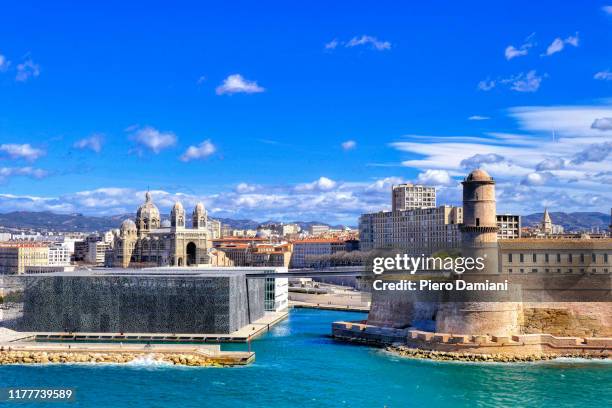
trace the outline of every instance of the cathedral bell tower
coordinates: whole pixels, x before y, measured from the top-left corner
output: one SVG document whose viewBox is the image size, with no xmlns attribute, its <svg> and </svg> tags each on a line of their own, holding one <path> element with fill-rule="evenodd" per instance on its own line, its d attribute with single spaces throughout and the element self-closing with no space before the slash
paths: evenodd
<svg viewBox="0 0 612 408">
<path fill-rule="evenodd" d="M 174 205 L 171 211 L 171 228 L 175 230 L 178 229 L 185 229 L 185 212 L 183 207 L 181 203 L 177 201 Z"/>
<path fill-rule="evenodd" d="M 193 211 L 192 218 L 192 224 L 194 229 L 207 229 L 207 213 L 205 207 L 200 201 L 195 207 Z"/>
</svg>

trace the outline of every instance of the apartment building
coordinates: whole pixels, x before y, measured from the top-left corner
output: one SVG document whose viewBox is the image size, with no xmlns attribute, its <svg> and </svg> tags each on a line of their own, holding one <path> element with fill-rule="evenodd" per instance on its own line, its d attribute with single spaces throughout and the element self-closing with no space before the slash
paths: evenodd
<svg viewBox="0 0 612 408">
<path fill-rule="evenodd" d="M 48 266 L 49 262 L 49 247 L 45 244 L 33 242 L 16 242 L 12 243 L 4 243 L 0 244 L 0 274 L 25 274 L 28 267 Z"/>
<path fill-rule="evenodd" d="M 460 248 L 461 237 L 459 226 L 463 221 L 463 211 L 461 207 L 449 206 L 438 206 L 440 207 L 395 211 L 384 211 L 376 213 L 364 214 L 359 218 L 359 228 L 360 246 L 362 251 L 383 248 L 391 248 L 400 249 L 414 255 L 429 254 L 442 250 Z"/>
<path fill-rule="evenodd" d="M 401 184 L 392 187 L 392 211 L 401 211 L 414 209 L 431 208 L 436 207 L 436 192 L 435 187 L 431 187 L 427 186 L 408 183 L 409 184 Z"/>
</svg>

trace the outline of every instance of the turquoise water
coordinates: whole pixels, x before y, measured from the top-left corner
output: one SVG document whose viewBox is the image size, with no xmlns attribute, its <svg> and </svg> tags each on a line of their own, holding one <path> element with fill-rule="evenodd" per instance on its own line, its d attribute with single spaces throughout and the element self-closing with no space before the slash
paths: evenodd
<svg viewBox="0 0 612 408">
<path fill-rule="evenodd" d="M 77 387 L 77 402 L 46 404 L 53 407 L 67 405 L 71 407 L 284 407 L 457 407 L 468 406 L 599 407 L 612 405 L 612 364 L 607 362 L 571 361 L 528 364 L 487 364 L 447 363 L 397 358 L 377 349 L 336 343 L 327 337 L 332 320 L 359 320 L 365 315 L 354 313 L 300 309 L 291 312 L 289 319 L 273 328 L 271 332 L 252 343 L 258 361 L 248 367 L 226 368 L 203 368 L 177 367 L 144 363 L 140 365 L 70 365 L 0 366 L 0 387 Z M 45 404 L 7 404 L 3 406 L 41 407 Z"/>
</svg>

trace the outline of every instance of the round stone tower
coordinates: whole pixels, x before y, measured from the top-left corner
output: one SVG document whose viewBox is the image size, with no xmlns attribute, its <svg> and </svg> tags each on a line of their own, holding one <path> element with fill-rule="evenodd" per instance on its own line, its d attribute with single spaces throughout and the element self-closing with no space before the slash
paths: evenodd
<svg viewBox="0 0 612 408">
<path fill-rule="evenodd" d="M 462 183 L 463 187 L 463 225 L 461 226 L 462 252 L 462 257 L 484 258 L 485 270 L 478 273 L 497 274 L 499 270 L 497 235 L 495 181 L 487 172 L 480 168 L 471 172 Z"/>
<path fill-rule="evenodd" d="M 508 335 L 519 333 L 519 316 L 521 312 L 520 289 L 510 284 L 509 291 L 488 293 L 484 296 L 477 292 L 453 291 L 445 292 L 436 316 L 436 332 L 467 334 Z M 484 266 L 483 270 L 470 270 L 454 278 L 474 282 L 485 282 L 488 278 L 493 280 L 492 274 L 499 275 L 495 189 L 495 181 L 485 170 L 478 169 L 471 172 L 463 182 L 463 223 L 461 227 L 462 257 L 475 259 L 480 258 Z"/>
</svg>

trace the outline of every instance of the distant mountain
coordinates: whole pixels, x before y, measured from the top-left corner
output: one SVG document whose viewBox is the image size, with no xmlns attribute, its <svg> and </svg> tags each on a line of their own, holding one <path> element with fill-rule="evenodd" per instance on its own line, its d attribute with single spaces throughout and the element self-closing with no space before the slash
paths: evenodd
<svg viewBox="0 0 612 408">
<path fill-rule="evenodd" d="M 589 231 L 593 229 L 607 230 L 610 223 L 610 215 L 608 214 L 597 212 L 575 212 L 571 213 L 559 212 L 550 212 L 550 214 L 553 224 L 562 225 L 566 232 L 574 232 Z M 534 213 L 522 217 L 522 226 L 534 226 L 542 222 L 543 217 L 543 213 Z"/>
<path fill-rule="evenodd" d="M 219 221 L 224 225 L 229 225 L 233 229 L 240 229 L 244 230 L 251 229 L 256 229 L 261 224 L 256 221 L 248 219 L 237 219 L 225 218 L 211 217 Z"/>
<path fill-rule="evenodd" d="M 101 231 L 119 227 L 121 221 L 129 216 L 127 215 L 103 216 L 86 216 L 77 213 L 69 214 L 59 214 L 45 211 L 45 212 L 18 211 L 2 214 L 0 214 L 0 227 L 9 228 L 20 228 L 41 230 L 44 229 L 63 232 L 70 231 L 84 232 Z"/>
<path fill-rule="evenodd" d="M 64 232 L 72 231 L 77 232 L 83 232 L 104 231 L 115 228 L 119 228 L 122 221 L 127 218 L 133 218 L 135 214 L 125 214 L 109 216 L 88 216 L 76 213 L 70 214 L 59 214 L 46 211 L 42 212 L 18 211 L 2 214 L 0 214 L 0 229 L 5 228 L 17 228 L 22 229 L 45 230 Z M 220 218 L 212 217 L 218 220 L 234 229 L 256 229 L 260 224 L 273 223 L 276 221 L 267 221 L 263 223 L 248 219 L 240 219 Z M 303 229 L 307 229 L 311 225 L 329 225 L 322 223 L 313 221 L 309 222 L 296 221 Z M 168 218 L 168 215 L 162 215 L 162 219 Z M 340 228 L 343 226 L 330 226 L 333 228 Z"/>
</svg>

